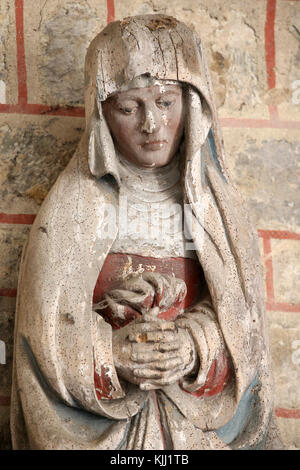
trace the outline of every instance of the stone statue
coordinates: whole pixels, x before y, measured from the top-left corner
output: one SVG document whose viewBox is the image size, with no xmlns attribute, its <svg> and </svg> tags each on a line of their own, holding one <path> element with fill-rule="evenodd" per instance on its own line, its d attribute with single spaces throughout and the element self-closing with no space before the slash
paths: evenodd
<svg viewBox="0 0 300 470">
<path fill-rule="evenodd" d="M 264 297 L 257 238 L 248 220 L 245 207 L 231 180 L 226 164 L 209 75 L 200 41 L 195 33 L 174 18 L 163 15 L 148 15 L 127 18 L 110 24 L 92 41 L 87 53 L 85 68 L 86 129 L 74 157 L 60 176 L 44 202 L 34 222 L 21 264 L 17 307 L 11 424 L 13 447 L 17 449 L 246 449 L 279 448 L 280 443 L 273 417 L 272 381 L 264 315 Z"/>
</svg>

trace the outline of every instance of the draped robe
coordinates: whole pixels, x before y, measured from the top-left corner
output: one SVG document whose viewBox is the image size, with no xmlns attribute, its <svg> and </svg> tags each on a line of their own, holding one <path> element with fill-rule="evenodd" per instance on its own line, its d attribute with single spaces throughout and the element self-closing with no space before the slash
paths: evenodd
<svg viewBox="0 0 300 470">
<path fill-rule="evenodd" d="M 146 15 L 112 23 L 95 38 L 88 50 L 85 71 L 86 130 L 74 156 L 49 193 L 36 218 L 23 254 L 18 288 L 11 414 L 13 447 L 17 449 L 164 449 L 257 449 L 276 441 L 276 431 L 272 422 L 273 403 L 268 340 L 265 326 L 263 286 L 257 239 L 248 219 L 245 206 L 231 180 L 226 166 L 222 141 L 209 76 L 200 42 L 195 33 L 175 19 L 162 15 Z M 114 144 L 102 113 L 101 102 L 128 82 L 143 73 L 161 79 L 178 80 L 187 86 L 186 117 L 184 136 L 185 168 L 182 176 L 184 201 L 192 207 L 191 229 L 198 259 L 203 270 L 211 301 L 209 309 L 204 304 L 198 308 L 201 319 L 196 320 L 194 326 L 202 330 L 214 323 L 221 334 L 232 365 L 232 380 L 222 391 L 212 396 L 198 396 L 194 393 L 207 379 L 208 368 L 201 380 L 201 363 L 197 382 L 185 390 L 177 383 L 165 387 L 156 393 L 142 391 L 136 386 L 119 380 L 113 361 L 111 325 L 93 310 L 93 293 L 96 282 L 118 232 L 117 224 L 108 236 L 105 232 L 103 206 L 111 203 L 118 212 L 120 179 L 118 174 Z M 109 398 L 98 396 L 95 384 L 95 369 L 101 378 L 101 371 L 108 371 L 111 384 Z M 169 430 L 163 441 L 159 428 L 164 425 Z"/>
</svg>

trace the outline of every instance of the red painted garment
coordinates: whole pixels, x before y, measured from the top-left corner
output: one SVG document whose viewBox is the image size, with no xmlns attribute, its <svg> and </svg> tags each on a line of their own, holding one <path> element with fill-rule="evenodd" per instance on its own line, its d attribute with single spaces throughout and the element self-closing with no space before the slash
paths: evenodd
<svg viewBox="0 0 300 470">
<path fill-rule="evenodd" d="M 224 352 L 220 353 L 218 357 L 213 362 L 207 375 L 205 384 L 200 388 L 196 391 L 192 392 L 185 391 L 198 398 L 216 395 L 222 392 L 227 385 L 230 381 L 232 376 L 232 372 L 229 365 L 230 363 L 225 350 Z M 183 391 L 185 389 L 182 387 Z"/>
<path fill-rule="evenodd" d="M 177 299 L 173 305 L 167 310 L 159 313 L 158 317 L 167 320 L 174 320 L 183 310 L 191 307 L 199 300 L 206 289 L 205 281 L 202 269 L 199 262 L 191 258 L 160 258 L 146 257 L 134 254 L 112 253 L 107 256 L 95 286 L 93 300 L 94 304 L 100 302 L 104 294 L 109 291 L 116 288 L 125 275 L 130 272 L 145 271 L 154 271 L 159 273 L 168 275 L 173 274 L 177 278 L 184 280 L 187 287 L 187 291 L 186 296 L 182 299 Z M 213 362 L 211 367 L 208 373 L 206 383 L 201 388 L 194 392 L 187 392 L 196 397 L 209 396 L 215 395 L 222 392 L 231 379 L 231 370 L 229 366 L 229 360 L 225 352 L 219 355 Z M 118 329 L 126 325 L 140 316 L 140 313 L 129 305 L 125 306 L 125 319 L 117 318 L 114 317 L 109 307 L 101 310 L 101 314 L 106 321 L 111 324 L 113 329 Z M 100 375 L 95 369 L 94 376 L 94 380 L 97 398 L 110 398 L 111 380 L 103 366 Z M 155 298 L 144 299 L 153 307 L 159 304 L 160 300 L 156 294 Z"/>
<path fill-rule="evenodd" d="M 106 398 L 111 399 L 111 395 L 112 383 L 107 370 L 105 366 L 101 366 L 101 370 L 99 374 L 97 372 L 94 363 L 94 382 L 96 393 L 98 399 Z"/>
<path fill-rule="evenodd" d="M 186 309 L 192 306 L 198 301 L 201 294 L 205 289 L 205 282 L 203 272 L 201 266 L 196 260 L 189 258 L 162 258 L 146 257 L 134 254 L 112 253 L 107 256 L 95 286 L 93 300 L 94 303 L 101 301 L 104 293 L 117 287 L 120 281 L 124 278 L 124 274 L 129 274 L 129 265 L 130 267 L 130 272 L 136 272 L 143 269 L 145 271 L 155 271 L 161 274 L 172 275 L 185 281 L 187 288 L 187 293 L 181 304 L 176 306 L 176 311 L 159 313 L 159 317 L 167 320 L 171 320 L 175 319 L 181 308 Z M 158 298 L 154 300 L 158 303 Z M 126 325 L 122 324 L 119 327 Z"/>
</svg>

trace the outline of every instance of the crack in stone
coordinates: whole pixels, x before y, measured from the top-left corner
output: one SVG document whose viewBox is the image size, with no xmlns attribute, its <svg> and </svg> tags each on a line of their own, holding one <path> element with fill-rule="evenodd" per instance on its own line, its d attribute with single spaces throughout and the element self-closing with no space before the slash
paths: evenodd
<svg viewBox="0 0 300 470">
<path fill-rule="evenodd" d="M 246 22 L 248 21 L 243 20 L 244 24 L 253 31 L 255 38 L 256 39 L 258 39 L 256 31 L 254 27 L 248 23 Z"/>
<path fill-rule="evenodd" d="M 156 37 L 155 35 L 156 38 L 158 43 L 162 58 L 164 66 L 165 73 L 164 74 L 164 78 L 166 75 L 166 65 L 163 51 L 160 41 L 159 36 Z"/>
<path fill-rule="evenodd" d="M 40 15 L 40 19 L 39 24 L 37 30 L 40 30 L 43 17 L 43 11 L 46 4 L 48 0 L 45 0 L 45 1 L 42 7 L 41 6 Z"/>
<path fill-rule="evenodd" d="M 169 33 L 169 36 L 171 40 L 174 50 L 175 58 L 176 66 L 177 80 L 179 80 L 178 71 L 178 60 L 176 51 L 176 47 L 173 39 L 171 33 Z"/>
<path fill-rule="evenodd" d="M 133 36 L 136 42 L 137 46 L 137 47 L 140 51 L 140 46 L 138 41 L 135 35 L 130 31 L 128 31 L 131 36 Z"/>
<path fill-rule="evenodd" d="M 296 25 L 293 24 L 289 29 L 289 31 L 299 42 L 300 40 L 300 32 Z"/>
</svg>

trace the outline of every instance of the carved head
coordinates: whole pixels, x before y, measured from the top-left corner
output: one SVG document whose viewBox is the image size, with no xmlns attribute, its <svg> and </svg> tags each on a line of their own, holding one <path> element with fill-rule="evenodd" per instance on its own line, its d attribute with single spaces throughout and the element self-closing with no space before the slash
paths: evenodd
<svg viewBox="0 0 300 470">
<path fill-rule="evenodd" d="M 170 84 L 161 81 L 151 85 L 151 81 L 145 77 L 143 81 L 146 87 L 136 87 L 137 83 L 125 90 L 114 94 L 102 104 L 103 113 L 118 150 L 123 157 L 138 166 L 149 168 L 165 166 L 169 163 L 177 151 L 183 134 L 184 103 L 182 86 L 178 83 Z"/>
<path fill-rule="evenodd" d="M 191 161 L 193 156 L 199 157 L 199 149 L 206 142 L 211 129 L 211 138 L 217 153 L 215 157 L 222 168 L 223 150 L 216 126 L 212 130 L 212 124 L 215 119 L 215 109 L 211 93 L 209 77 L 200 41 L 195 32 L 184 24 L 174 18 L 159 14 L 130 17 L 123 20 L 110 23 L 92 42 L 87 52 L 85 70 L 85 103 L 88 146 L 88 159 L 89 169 L 93 176 L 100 178 L 104 175 L 111 174 L 119 184 L 118 166 L 115 150 L 125 158 L 135 164 L 144 168 L 159 167 L 167 165 L 176 153 L 184 137 L 183 157 L 186 162 Z"/>
</svg>

